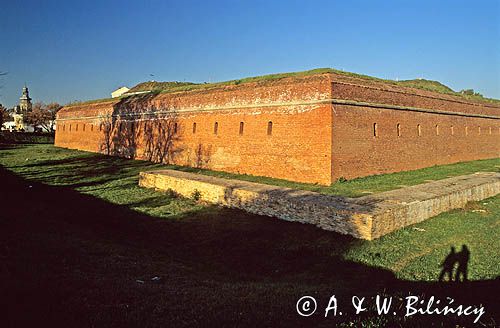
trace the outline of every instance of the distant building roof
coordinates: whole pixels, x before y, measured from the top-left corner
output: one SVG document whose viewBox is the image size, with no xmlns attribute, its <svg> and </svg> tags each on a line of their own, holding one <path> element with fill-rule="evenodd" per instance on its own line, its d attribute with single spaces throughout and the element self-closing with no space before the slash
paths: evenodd
<svg viewBox="0 0 500 328">
<path fill-rule="evenodd" d="M 119 97 L 131 89 L 127 88 L 129 87 L 122 86 L 111 93 L 112 98 L 114 98 Z"/>
</svg>

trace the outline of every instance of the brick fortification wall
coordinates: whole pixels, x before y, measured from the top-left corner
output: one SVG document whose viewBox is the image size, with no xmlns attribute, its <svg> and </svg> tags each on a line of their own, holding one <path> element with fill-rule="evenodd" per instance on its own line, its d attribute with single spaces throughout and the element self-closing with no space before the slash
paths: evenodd
<svg viewBox="0 0 500 328">
<path fill-rule="evenodd" d="M 383 173 L 395 172 L 463 161 L 500 157 L 500 107 L 488 104 L 479 104 L 467 102 L 438 94 L 413 90 L 389 90 L 385 87 L 364 86 L 332 82 L 332 94 L 334 99 L 348 99 L 353 102 L 333 104 L 333 179 L 340 177 L 350 178 Z M 355 102 L 370 103 L 363 106 Z"/>
<path fill-rule="evenodd" d="M 466 101 L 458 97 L 396 86 L 380 82 L 330 74 L 226 86 L 205 90 L 137 96 L 115 100 L 66 107 L 59 112 L 55 144 L 64 147 L 231 172 L 266 176 L 304 182 L 329 184 L 341 177 L 351 178 L 368 175 L 406 170 L 462 161 L 500 157 L 500 106 L 491 104 Z"/>
<path fill-rule="evenodd" d="M 329 98 L 331 89 L 328 76 L 317 76 L 312 78 L 297 80 L 290 79 L 263 83 L 248 83 L 207 90 L 141 96 L 103 103 L 78 105 L 62 109 L 59 113 L 55 144 L 62 147 L 109 153 L 139 158 L 238 173 L 266 176 L 306 182 L 331 184 L 331 104 L 320 102 Z M 105 130 L 108 123 L 112 125 L 111 137 Z M 106 121 L 105 115 L 113 115 L 112 123 Z M 132 134 L 135 138 L 126 138 Z M 161 145 L 156 147 L 150 144 Z M 136 150 L 130 153 L 131 148 Z"/>
</svg>

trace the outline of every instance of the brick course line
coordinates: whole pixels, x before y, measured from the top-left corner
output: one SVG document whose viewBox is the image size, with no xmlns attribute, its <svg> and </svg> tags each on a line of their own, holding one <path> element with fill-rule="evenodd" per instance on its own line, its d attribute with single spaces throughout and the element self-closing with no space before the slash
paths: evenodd
<svg viewBox="0 0 500 328">
<path fill-rule="evenodd" d="M 480 114 L 457 112 L 437 110 L 416 107 L 404 106 L 376 103 L 355 101 L 351 100 L 339 99 L 333 98 L 335 99 L 328 99 L 305 102 L 272 103 L 238 106 L 216 107 L 197 109 L 192 108 L 180 109 L 173 109 L 169 111 L 153 111 L 137 113 L 127 113 L 112 115 L 87 116 L 58 118 L 57 121 L 77 120 L 100 119 L 114 117 L 118 118 L 127 117 L 163 115 L 169 115 L 173 113 L 195 113 L 204 112 L 229 111 L 237 109 L 254 108 L 279 107 L 296 106 L 305 106 L 327 104 L 348 105 L 375 108 L 397 110 L 418 112 L 436 114 L 456 116 L 496 119 L 500 119 L 500 116 L 496 116 Z"/>
<path fill-rule="evenodd" d="M 383 88 L 365 85 L 345 82 L 333 81 L 332 84 L 339 84 L 343 85 L 359 87 L 367 89 L 382 91 L 412 96 L 416 96 L 418 97 L 432 99 L 458 103 L 468 105 L 482 107 L 494 108 L 500 110 L 500 106 L 495 105 L 490 103 L 483 103 L 469 102 L 461 100 L 433 96 L 396 90 L 385 89 Z M 408 87 L 399 85 L 394 85 L 390 84 L 396 88 L 412 88 Z M 454 95 L 450 94 L 446 96 L 453 97 L 458 97 Z M 429 90 L 421 90 L 419 91 L 436 92 Z"/>
</svg>

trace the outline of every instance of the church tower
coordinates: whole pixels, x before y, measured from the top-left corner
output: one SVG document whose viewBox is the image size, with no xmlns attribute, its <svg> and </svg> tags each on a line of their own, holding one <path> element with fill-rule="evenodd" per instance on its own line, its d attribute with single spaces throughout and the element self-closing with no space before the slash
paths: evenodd
<svg viewBox="0 0 500 328">
<path fill-rule="evenodd" d="M 32 100 L 29 96 L 29 91 L 27 86 L 25 85 L 22 90 L 22 96 L 21 94 L 19 105 L 14 107 L 14 115 L 13 115 L 15 126 L 17 131 L 28 131 L 29 127 L 24 123 L 24 117 L 27 113 L 32 111 L 32 105 L 31 100 Z"/>
<path fill-rule="evenodd" d="M 27 86 L 25 85 L 23 88 L 21 97 L 20 98 L 19 106 L 20 112 L 21 114 L 25 114 L 30 111 L 32 110 L 32 106 L 31 99 L 29 96 L 29 91 Z"/>
</svg>

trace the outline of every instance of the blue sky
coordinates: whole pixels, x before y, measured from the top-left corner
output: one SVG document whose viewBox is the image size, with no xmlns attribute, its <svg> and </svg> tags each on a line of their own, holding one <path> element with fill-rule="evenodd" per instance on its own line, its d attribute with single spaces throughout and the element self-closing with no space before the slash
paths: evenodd
<svg viewBox="0 0 500 328">
<path fill-rule="evenodd" d="M 271 73 L 296 71 L 322 67 L 331 67 L 391 79 L 427 78 L 441 81 L 456 90 L 472 88 L 490 97 L 500 98 L 500 1 L 405 1 L 278 1 L 268 0 L 237 1 L 125 1 L 16 1 L 0 0 L 0 70 L 9 74 L 0 78 L 0 102 L 9 107 L 17 103 L 22 86 L 26 82 L 35 101 L 66 103 L 70 101 L 109 97 L 111 91 L 121 85 L 132 86 L 144 80 L 212 82 Z"/>
</svg>

